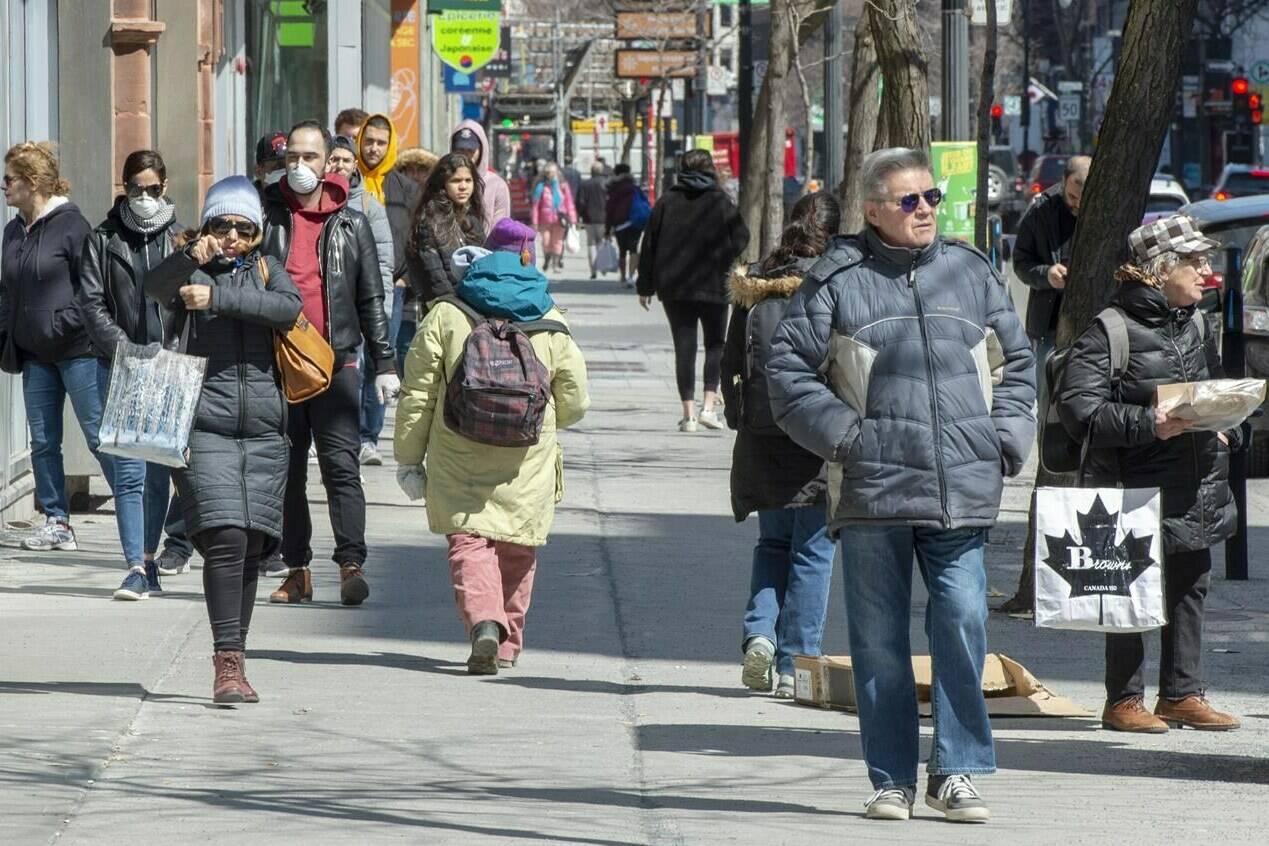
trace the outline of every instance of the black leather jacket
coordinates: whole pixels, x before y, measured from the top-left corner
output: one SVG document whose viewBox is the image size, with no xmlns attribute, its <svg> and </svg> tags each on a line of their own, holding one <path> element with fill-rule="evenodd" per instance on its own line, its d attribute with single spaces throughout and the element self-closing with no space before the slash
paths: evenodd
<svg viewBox="0 0 1269 846">
<path fill-rule="evenodd" d="M 84 322 L 95 352 L 104 357 L 111 358 L 119 342 L 145 343 L 146 328 L 140 301 L 142 291 L 137 283 L 128 244 L 124 241 L 123 226 L 117 204 L 102 223 L 94 229 L 85 242 L 79 277 L 78 299 Z M 164 230 L 153 236 L 152 251 L 154 268 L 175 251 L 173 240 L 184 228 L 174 219 Z M 164 303 L 160 309 L 165 328 L 170 324 L 171 315 Z"/>
<path fill-rule="evenodd" d="M 365 338 L 379 374 L 395 372 L 394 356 L 388 342 L 388 327 L 383 305 L 383 284 L 380 276 L 376 244 L 367 218 L 360 212 L 345 206 L 330 215 L 325 221 L 320 238 L 322 274 L 327 306 L 327 328 L 330 342 L 337 355 L 351 355 Z M 260 250 L 285 265 L 289 252 L 293 222 L 293 215 L 279 184 L 267 186 L 264 196 L 264 235 Z"/>
</svg>

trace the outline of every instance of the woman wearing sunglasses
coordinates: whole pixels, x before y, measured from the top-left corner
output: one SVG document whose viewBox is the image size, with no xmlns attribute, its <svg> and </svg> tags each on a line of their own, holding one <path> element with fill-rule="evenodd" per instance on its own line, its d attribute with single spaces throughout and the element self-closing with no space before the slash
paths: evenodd
<svg viewBox="0 0 1269 846">
<path fill-rule="evenodd" d="M 189 534 L 204 560 L 203 583 L 215 647 L 213 700 L 219 704 L 259 701 L 244 675 L 244 649 L 259 576 L 259 563 L 277 547 L 281 536 L 282 510 L 287 469 L 286 408 L 274 359 L 274 332 L 290 329 L 300 313 L 303 301 L 281 263 L 260 253 L 262 210 L 256 188 L 243 176 L 233 176 L 212 185 L 206 197 L 199 231 L 188 234 L 190 240 L 146 276 L 145 292 L 174 311 L 177 328 L 188 323 L 185 352 L 207 358 L 206 374 L 189 442 L 188 466 L 172 473 Z"/>
<path fill-rule="evenodd" d="M 125 159 L 122 176 L 125 193 L 119 196 L 105 220 L 95 228 L 85 243 L 80 271 L 79 303 L 88 333 L 100 357 L 99 382 L 103 404 L 107 393 L 113 356 L 121 343 L 147 344 L 163 342 L 171 314 L 160 303 L 144 294 L 145 275 L 176 250 L 182 229 L 176 220 L 175 207 L 166 197 L 167 169 L 160 154 L 152 150 L 137 150 Z M 170 469 L 160 465 L 115 456 L 114 490 L 122 543 L 128 570 L 121 586 L 113 593 L 116 600 L 139 600 L 161 590 L 155 556 L 168 510 Z"/>
</svg>

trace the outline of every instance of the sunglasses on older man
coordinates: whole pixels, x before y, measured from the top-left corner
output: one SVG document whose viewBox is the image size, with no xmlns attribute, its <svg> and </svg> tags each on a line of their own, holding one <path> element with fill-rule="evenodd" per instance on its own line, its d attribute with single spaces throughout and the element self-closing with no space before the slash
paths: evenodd
<svg viewBox="0 0 1269 846">
<path fill-rule="evenodd" d="M 894 201 L 906 215 L 916 213 L 922 199 L 932 208 L 936 208 L 943 200 L 944 196 L 941 190 L 937 188 L 933 188 L 924 192 L 907 194 Z"/>
</svg>

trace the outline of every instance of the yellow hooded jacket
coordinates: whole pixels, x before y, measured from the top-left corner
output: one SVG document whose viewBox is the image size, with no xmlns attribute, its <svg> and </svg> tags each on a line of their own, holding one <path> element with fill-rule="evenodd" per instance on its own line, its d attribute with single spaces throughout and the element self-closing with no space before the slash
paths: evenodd
<svg viewBox="0 0 1269 846">
<path fill-rule="evenodd" d="M 364 189 L 381 203 L 386 205 L 384 181 L 396 164 L 398 152 L 398 133 L 390 118 L 382 113 L 369 116 L 358 132 L 356 143 L 358 166 L 362 174 Z M 369 168 L 362 158 L 362 142 L 366 126 L 372 118 L 381 118 L 387 122 L 389 127 L 389 144 L 383 160 L 374 168 Z"/>
</svg>

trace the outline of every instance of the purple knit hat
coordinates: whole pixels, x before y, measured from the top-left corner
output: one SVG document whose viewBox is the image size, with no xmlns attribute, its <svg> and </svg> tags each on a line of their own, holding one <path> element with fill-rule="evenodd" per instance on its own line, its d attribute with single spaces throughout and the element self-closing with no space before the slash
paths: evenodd
<svg viewBox="0 0 1269 846">
<path fill-rule="evenodd" d="M 535 242 L 536 234 L 534 229 L 511 218 L 504 218 L 496 223 L 484 243 L 485 248 L 495 252 L 500 251 L 519 253 L 522 265 L 528 266 L 534 264 L 536 260 Z"/>
</svg>

